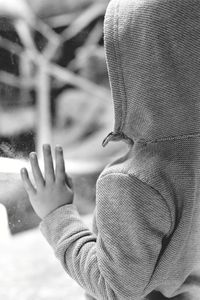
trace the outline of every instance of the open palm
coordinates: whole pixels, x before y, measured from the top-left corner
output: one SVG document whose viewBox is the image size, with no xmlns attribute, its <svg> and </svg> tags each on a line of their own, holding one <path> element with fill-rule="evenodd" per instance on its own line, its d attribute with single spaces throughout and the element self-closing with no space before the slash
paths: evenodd
<svg viewBox="0 0 200 300">
<path fill-rule="evenodd" d="M 51 149 L 49 145 L 43 145 L 44 165 L 44 177 L 38 163 L 37 155 L 34 151 L 30 155 L 30 159 L 33 176 L 35 183 L 34 185 L 31 181 L 28 172 L 26 168 L 21 169 L 21 175 L 25 190 L 28 194 L 31 203 L 34 209 L 38 216 L 42 219 L 50 213 L 59 207 L 64 205 L 73 203 L 73 193 L 71 179 L 66 175 L 65 170 L 65 166 L 64 162 L 63 151 L 61 147 L 57 146 L 55 149 L 55 171 L 54 169 L 52 156 Z"/>
</svg>

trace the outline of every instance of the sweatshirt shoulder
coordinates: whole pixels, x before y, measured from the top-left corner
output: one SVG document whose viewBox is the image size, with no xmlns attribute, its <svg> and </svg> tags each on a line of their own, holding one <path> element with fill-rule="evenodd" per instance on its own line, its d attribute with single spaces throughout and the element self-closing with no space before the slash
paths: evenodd
<svg viewBox="0 0 200 300">
<path fill-rule="evenodd" d="M 151 219 L 150 223 L 153 222 L 159 223 L 160 229 L 162 231 L 168 236 L 171 234 L 173 222 L 171 213 L 170 208 L 165 200 L 159 192 L 152 187 L 147 183 L 143 181 L 131 173 L 119 171 L 112 171 L 107 169 L 99 178 L 97 182 L 97 199 L 98 215 L 105 215 L 105 210 L 108 212 L 112 206 L 115 212 L 114 215 L 116 215 L 116 211 L 120 206 L 121 214 L 124 214 L 124 218 L 126 218 L 126 215 L 130 213 L 130 211 L 135 211 L 137 215 L 140 215 L 140 219 L 146 216 Z"/>
</svg>

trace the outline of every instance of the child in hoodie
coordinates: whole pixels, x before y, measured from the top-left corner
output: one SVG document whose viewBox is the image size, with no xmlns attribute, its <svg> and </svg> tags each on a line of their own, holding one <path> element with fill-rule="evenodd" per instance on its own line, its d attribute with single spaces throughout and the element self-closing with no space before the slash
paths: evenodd
<svg viewBox="0 0 200 300">
<path fill-rule="evenodd" d="M 86 290 L 90 299 L 141 300 L 171 299 L 182 300 L 200 300 L 200 1 L 188 0 L 110 0 L 105 17 L 105 49 L 115 111 L 115 122 L 114 131 L 104 140 L 104 145 L 111 140 L 123 140 L 129 143 L 130 148 L 127 154 L 113 162 L 104 169 L 97 182 L 96 206 L 93 233 L 84 225 L 73 203 L 73 187 L 65 177 L 64 161 L 61 147 L 56 147 L 56 170 L 54 171 L 49 145 L 44 145 L 45 177 L 41 173 L 35 152 L 30 157 L 35 183 L 34 187 L 25 168 L 21 172 L 24 185 L 34 209 L 42 219 L 40 229 L 52 247 L 66 272 Z"/>
</svg>

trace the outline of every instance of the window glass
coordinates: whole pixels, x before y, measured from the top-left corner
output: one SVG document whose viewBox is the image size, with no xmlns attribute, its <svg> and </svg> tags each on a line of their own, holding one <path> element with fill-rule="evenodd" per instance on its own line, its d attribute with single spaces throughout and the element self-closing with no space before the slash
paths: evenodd
<svg viewBox="0 0 200 300">
<path fill-rule="evenodd" d="M 113 128 L 114 121 L 113 108 L 105 59 L 103 40 L 103 19 L 108 0 L 42 0 L 0 0 L 0 247 L 1 251 L 0 268 L 0 298 L 7 300 L 16 298 L 21 299 L 79 299 L 78 296 L 66 294 L 64 278 L 50 253 L 38 230 L 40 220 L 34 212 L 30 204 L 26 193 L 23 188 L 20 176 L 20 169 L 25 166 L 30 169 L 28 159 L 29 152 L 37 151 L 40 164 L 42 168 L 42 144 L 47 143 L 51 144 L 53 150 L 57 143 L 63 147 L 65 156 L 66 170 L 73 179 L 75 194 L 75 202 L 82 217 L 89 216 L 93 213 L 95 206 L 95 186 L 97 178 L 105 165 L 126 151 L 126 146 L 122 143 L 111 143 L 104 149 L 101 144 L 103 140 Z M 80 289 L 74 282 L 70 282 L 73 291 L 79 293 Z M 56 273 L 60 281 L 54 287 L 51 283 Z M 41 284 L 45 273 L 46 287 L 43 291 Z M 40 270 L 35 271 L 35 265 L 42 266 Z M 62 294 L 58 294 L 59 289 Z"/>
<path fill-rule="evenodd" d="M 124 151 L 125 147 L 121 144 L 112 143 L 105 148 L 101 145 L 103 140 L 113 128 L 114 118 L 105 58 L 103 42 L 103 20 L 108 0 L 94 1 L 90 0 L 74 1 L 40 1 L 11 0 L 7 1 L 0 1 L 0 190 L 0 202 L 5 205 L 8 213 L 10 230 L 14 234 L 37 226 L 39 221 L 29 204 L 26 193 L 23 189 L 19 173 L 21 167 L 28 166 L 28 154 L 33 151 L 37 151 L 42 167 L 42 144 L 47 143 L 51 144 L 53 150 L 56 144 L 63 146 L 67 171 L 72 177 L 75 183 L 78 207 L 81 213 L 87 213 L 93 210 L 95 202 L 95 185 L 97 177 L 106 164 Z M 86 199 L 87 205 L 79 200 L 83 198 Z"/>
</svg>

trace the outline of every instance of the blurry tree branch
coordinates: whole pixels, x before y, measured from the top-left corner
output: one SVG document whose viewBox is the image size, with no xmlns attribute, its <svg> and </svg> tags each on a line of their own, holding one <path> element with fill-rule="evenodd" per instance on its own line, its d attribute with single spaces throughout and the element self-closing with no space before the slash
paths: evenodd
<svg viewBox="0 0 200 300">
<path fill-rule="evenodd" d="M 16 32 L 17 32 L 25 49 L 30 51 L 33 52 L 37 52 L 35 44 L 32 36 L 32 32 L 30 27 L 26 25 L 28 24 L 22 20 L 18 20 L 14 25 L 15 25 Z"/>
<path fill-rule="evenodd" d="M 67 13 L 49 17 L 46 21 L 50 27 L 54 28 L 66 26 L 70 25 L 77 17 L 80 13 L 81 12 L 70 12 L 72 13 L 67 12 Z"/>
<path fill-rule="evenodd" d="M 72 38 L 75 36 L 82 30 L 86 27 L 94 20 L 98 17 L 104 14 L 107 4 L 105 3 L 96 3 L 90 6 L 86 9 L 75 19 L 67 29 L 62 32 L 61 37 L 63 41 L 63 42 Z"/>
<path fill-rule="evenodd" d="M 25 0 L 0 0 L 0 16 L 3 16 L 8 18 L 13 22 L 17 21 L 18 20 L 22 20 L 26 22 L 26 23 L 30 25 L 34 24 L 35 20 L 35 16 L 30 7 Z"/>
<path fill-rule="evenodd" d="M 84 90 L 85 91 L 89 93 L 87 94 L 94 95 L 101 100 L 106 101 L 110 96 L 110 92 L 109 90 L 90 81 L 72 72 L 53 63 L 49 62 L 47 62 L 48 70 L 49 75 L 60 81 L 67 83 Z M 0 38 L 0 46 L 6 50 L 10 50 L 13 54 L 17 55 L 21 55 L 24 51 L 22 47 L 17 45 L 12 42 L 11 42 L 4 38 Z M 33 63 L 39 65 L 45 60 L 46 61 L 45 57 L 44 57 L 38 52 L 39 53 L 32 52 L 29 48 L 29 52 L 27 49 L 27 52 Z M 13 75 L 14 76 L 11 77 L 16 78 L 15 82 L 17 82 L 17 78 L 17 77 Z M 33 83 L 33 85 L 35 81 L 34 79 Z"/>
<path fill-rule="evenodd" d="M 97 22 L 97 23 L 91 31 L 88 36 L 84 43 L 84 45 L 76 50 L 76 56 L 68 65 L 68 69 L 72 70 L 73 71 L 77 70 L 81 67 L 82 63 L 82 60 L 84 60 L 84 57 L 87 56 L 91 49 L 95 52 L 96 49 L 99 48 L 98 43 L 100 39 L 102 36 L 102 24 L 99 22 Z"/>
<path fill-rule="evenodd" d="M 13 54 L 20 56 L 24 50 L 23 51 L 23 47 L 17 44 L 12 42 L 5 38 L 1 37 L 0 38 L 0 47 L 4 49 Z"/>
<path fill-rule="evenodd" d="M 33 22 L 27 22 L 23 11 L 22 16 L 11 9 L 10 13 L 7 5 L 7 14 L 15 28 L 21 42 L 22 46 L 4 38 L 0 37 L 0 47 L 11 53 L 19 58 L 19 77 L 6 72 L 0 72 L 0 82 L 15 87 L 19 87 L 25 90 L 24 103 L 26 100 L 26 91 L 35 90 L 36 98 L 37 115 L 36 119 L 38 144 L 37 151 L 41 151 L 41 143 L 46 142 L 51 142 L 52 125 L 51 104 L 52 79 L 54 79 L 53 83 L 58 84 L 63 83 L 74 87 L 73 91 L 74 95 L 65 94 L 62 104 L 61 111 L 63 117 L 62 121 L 64 125 L 59 132 L 57 131 L 55 137 L 61 140 L 63 144 L 67 145 L 68 153 L 73 155 L 74 151 L 70 146 L 75 142 L 77 152 L 81 146 L 82 152 L 89 154 L 92 147 L 94 155 L 98 156 L 99 146 L 101 141 L 110 127 L 112 120 L 110 117 L 112 112 L 109 100 L 111 98 L 110 91 L 107 84 L 103 80 L 107 81 L 107 75 L 101 38 L 103 34 L 102 18 L 109 0 L 75 0 L 71 1 L 61 0 L 53 1 L 55 8 L 60 2 L 65 8 L 69 7 L 71 9 L 61 9 L 62 15 L 56 17 L 53 13 L 51 18 L 47 19 L 48 24 L 44 22 L 39 18 L 34 15 Z M 63 45 L 73 38 L 77 37 L 82 32 L 88 27 L 88 36 L 82 44 L 74 52 L 75 57 L 67 66 L 67 68 L 61 67 L 55 60 L 57 53 L 61 54 Z M 72 126 L 67 128 L 67 132 L 63 129 L 66 125 L 66 112 L 63 108 L 75 115 L 78 110 L 78 116 L 82 113 L 81 123 L 76 118 Z M 39 0 L 34 3 L 30 0 L 30 4 L 41 6 L 45 3 L 46 7 L 52 4 L 52 0 Z M 59 34 L 55 32 L 51 26 L 65 26 L 67 28 Z M 40 45 L 37 42 L 37 37 L 36 32 L 45 38 Z M 1 14 L 1 7 L 6 0 L 0 0 L 0 16 Z M 15 3 L 16 6 L 18 0 L 8 0 L 8 3 Z M 56 105 L 61 104 L 61 100 L 56 97 Z M 69 105 L 70 101 L 74 104 L 75 108 Z M 73 10 L 72 7 L 77 7 L 77 10 Z M 19 0 L 22 4 L 25 0 Z M 112 153 L 112 146 L 109 151 Z M 84 107 L 84 112 L 80 110 Z M 45 16 L 51 16 L 50 13 Z M 78 71 L 78 74 L 73 71 Z"/>
<path fill-rule="evenodd" d="M 61 15 L 59 14 L 71 13 L 75 11 L 80 11 L 85 9 L 90 5 L 96 2 L 97 0 L 56 0 L 30 0 L 26 0 L 26 1 L 30 6 L 35 14 L 40 17 L 42 18 L 46 18 Z M 103 2 L 107 1 L 107 4 L 109 0 L 98 0 L 98 1 L 98 2 Z"/>
<path fill-rule="evenodd" d="M 88 36 L 84 44 L 84 47 L 91 46 L 89 45 L 94 45 L 98 44 L 98 43 L 102 36 L 102 24 L 99 22 L 98 22 L 91 31 L 88 35 Z"/>
<path fill-rule="evenodd" d="M 51 60 L 55 55 L 56 52 L 62 44 L 62 42 L 59 34 L 58 34 L 48 25 L 42 21 L 41 20 L 37 20 L 39 21 L 35 24 L 34 28 L 40 32 L 41 33 L 42 33 L 45 38 L 48 38 L 48 43 L 46 47 L 43 52 L 43 54 L 47 60 Z"/>
<path fill-rule="evenodd" d="M 6 84 L 4 85 L 9 85 L 13 87 L 20 88 L 18 87 L 32 88 L 34 87 L 34 83 L 32 79 L 31 80 L 26 78 L 25 77 L 22 81 L 21 78 L 14 75 L 10 73 L 4 71 L 0 71 L 0 82 Z"/>
<path fill-rule="evenodd" d="M 107 101 L 110 97 L 110 92 L 109 90 L 90 81 L 65 69 L 60 67 L 53 64 L 49 64 L 48 66 L 48 70 L 49 72 L 53 77 L 65 82 L 85 91 L 86 92 L 90 95 L 95 95 L 99 100 L 107 102 Z"/>
</svg>

